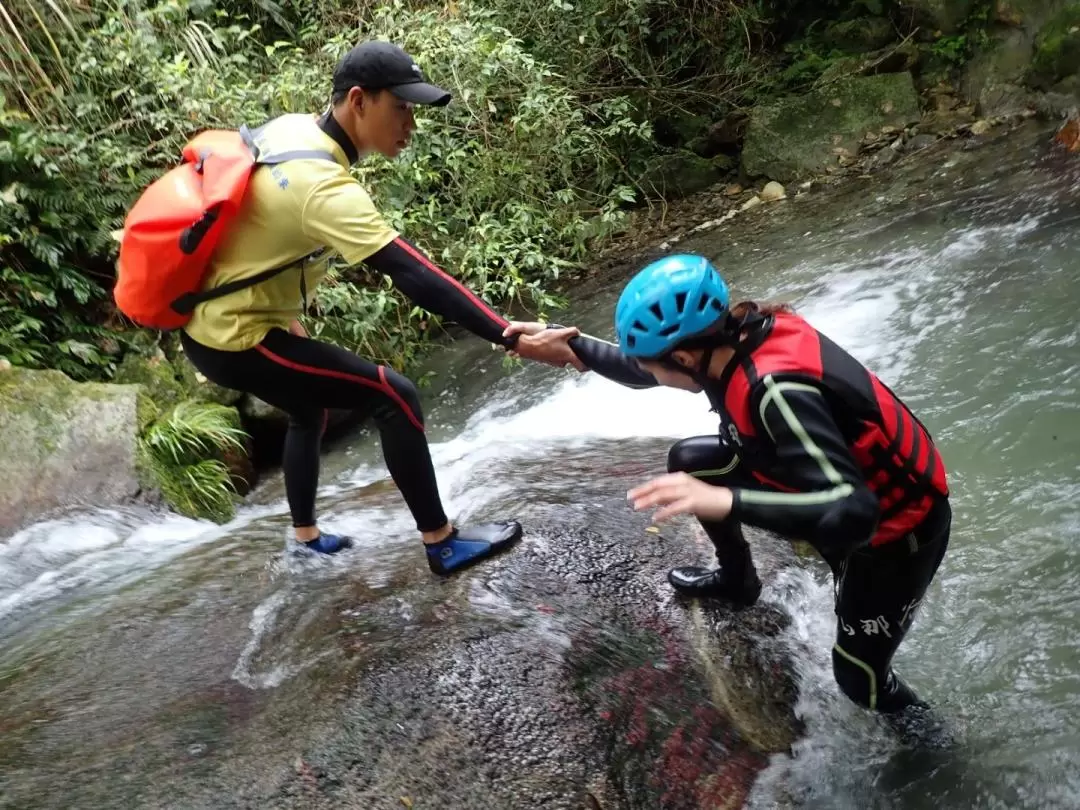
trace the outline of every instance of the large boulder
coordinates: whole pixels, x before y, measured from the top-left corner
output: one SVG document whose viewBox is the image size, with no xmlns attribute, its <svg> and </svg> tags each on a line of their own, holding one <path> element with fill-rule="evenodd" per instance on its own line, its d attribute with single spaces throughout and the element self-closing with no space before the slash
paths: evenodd
<svg viewBox="0 0 1080 810">
<path fill-rule="evenodd" d="M 16 367 L 0 371 L 0 535 L 8 535 L 26 523 L 64 507 L 87 504 L 101 505 L 125 502 L 138 496 L 147 483 L 137 465 L 139 431 L 155 417 L 157 408 L 139 385 L 77 383 L 59 371 L 35 371 Z"/>
<path fill-rule="evenodd" d="M 733 161 L 721 154 L 710 159 L 690 151 L 680 150 L 656 157 L 648 165 L 639 180 L 640 185 L 647 191 L 668 199 L 680 198 L 703 190 L 719 182 L 730 170 Z"/>
<path fill-rule="evenodd" d="M 1080 76 L 1080 5 L 1071 5 L 1062 9 L 1041 28 L 1035 38 L 1035 51 L 1027 79 L 1030 85 L 1039 89 L 1049 90 L 1060 82 Z"/>
<path fill-rule="evenodd" d="M 475 472 L 470 486 L 481 489 L 516 482 L 505 509 L 529 503 L 525 539 L 508 553 L 442 581 L 433 580 L 417 542 L 404 554 L 392 536 L 376 537 L 349 575 L 327 582 L 325 563 L 296 561 L 291 578 L 323 577 L 318 600 L 244 582 L 262 569 L 261 555 L 237 555 L 237 544 L 280 536 L 280 515 L 254 516 L 240 536 L 201 551 L 170 576 L 145 577 L 100 614 L 74 616 L 32 652 L 34 665 L 5 671 L 5 728 L 4 806 L 47 808 L 182 806 L 191 810 L 250 807 L 272 810 L 428 810 L 586 810 L 732 810 L 741 806 L 773 756 L 790 757 L 804 732 L 797 707 L 802 656 L 821 639 L 803 639 L 789 623 L 791 545 L 749 528 L 747 532 L 765 589 L 757 605 L 737 612 L 715 600 L 688 603 L 675 597 L 665 578 L 671 565 L 711 563 L 712 545 L 690 521 L 673 521 L 659 528 L 625 505 L 625 487 L 664 467 L 665 440 L 638 445 L 648 463 L 614 464 L 623 442 L 561 448 L 556 472 L 548 456 L 494 458 Z M 48 671 L 50 684 L 75 682 L 92 672 L 95 688 L 127 698 L 103 702 L 98 712 L 49 712 L 55 698 L 39 674 Z M 323 512 L 382 515 L 387 507 L 386 483 L 326 495 Z M 552 474 L 575 481 L 575 503 L 551 497 Z M 62 781 L 39 763 L 83 762 L 91 751 L 95 767 L 73 768 Z M 228 589 L 231 609 L 210 614 L 204 606 Z M 123 766 L 130 779 L 101 779 L 103 769 Z M 141 603 L 158 606 L 137 622 L 129 619 Z M 217 575 L 194 576 L 209 561 Z"/>
<path fill-rule="evenodd" d="M 974 0 L 901 0 L 901 6 L 911 10 L 917 23 L 929 29 L 935 33 L 939 31 L 943 34 L 951 34 L 959 30 L 976 5 Z"/>
<path fill-rule="evenodd" d="M 751 177 L 763 176 L 784 182 L 802 179 L 818 174 L 837 163 L 839 158 L 857 152 L 860 141 L 867 132 L 889 127 L 902 128 L 918 121 L 921 113 L 919 100 L 910 73 L 903 72 L 841 79 L 830 85 L 755 108 L 752 113 L 742 154 L 742 168 Z"/>
<path fill-rule="evenodd" d="M 1080 101 L 1080 10 L 1067 0 L 997 0 L 994 9 L 995 28 L 992 32 L 989 44 L 965 66 L 961 86 L 968 100 L 975 103 L 980 116 L 1006 115 L 1044 106 L 1045 98 L 1033 91 L 1064 99 L 1063 107 L 1067 109 Z"/>
</svg>

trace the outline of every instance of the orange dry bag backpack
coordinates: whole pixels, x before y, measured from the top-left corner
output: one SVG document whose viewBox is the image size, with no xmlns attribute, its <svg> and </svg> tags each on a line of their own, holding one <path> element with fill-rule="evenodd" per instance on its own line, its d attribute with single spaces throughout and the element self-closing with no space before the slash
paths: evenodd
<svg viewBox="0 0 1080 810">
<path fill-rule="evenodd" d="M 277 164 L 296 159 L 336 159 L 329 151 L 297 150 L 261 158 L 252 133 L 245 125 L 238 130 L 207 130 L 194 137 L 183 149 L 182 162 L 147 187 L 126 215 L 121 238 L 114 298 L 119 311 L 141 326 L 169 331 L 187 324 L 196 305 L 259 283 L 282 272 L 295 263 L 265 270 L 255 275 L 203 291 L 202 286 L 214 249 L 241 206 L 251 175 L 259 165 Z"/>
</svg>

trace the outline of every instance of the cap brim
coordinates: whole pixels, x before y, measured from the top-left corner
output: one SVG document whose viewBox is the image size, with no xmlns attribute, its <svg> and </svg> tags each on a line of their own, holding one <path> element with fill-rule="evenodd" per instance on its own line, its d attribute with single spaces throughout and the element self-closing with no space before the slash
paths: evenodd
<svg viewBox="0 0 1080 810">
<path fill-rule="evenodd" d="M 394 95 L 406 101 L 416 104 L 434 106 L 446 106 L 451 100 L 452 96 L 450 92 L 431 84 L 423 82 L 418 82 L 400 85 L 389 88 Z"/>
</svg>

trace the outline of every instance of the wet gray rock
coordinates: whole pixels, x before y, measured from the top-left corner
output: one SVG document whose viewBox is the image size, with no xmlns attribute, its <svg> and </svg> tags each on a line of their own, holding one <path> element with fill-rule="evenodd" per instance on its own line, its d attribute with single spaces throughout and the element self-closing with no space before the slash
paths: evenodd
<svg viewBox="0 0 1080 810">
<path fill-rule="evenodd" d="M 143 478 L 137 466 L 140 425 L 153 416 L 154 407 L 139 385 L 77 383 L 59 371 L 36 371 L 16 367 L 0 371 L 0 537 L 11 533 L 26 523 L 65 508 L 80 505 L 112 505 L 131 500 L 141 493 Z"/>
<path fill-rule="evenodd" d="M 794 715 L 795 675 L 780 636 L 788 618 L 766 598 L 753 608 L 735 613 L 721 603 L 683 604 L 673 599 L 664 577 L 669 566 L 705 557 L 703 546 L 687 547 L 685 539 L 646 532 L 607 534 L 595 515 L 583 525 L 548 530 L 482 570 L 431 587 L 450 592 L 447 604 L 457 604 L 465 595 L 488 608 L 480 622 L 451 620 L 416 637 L 403 655 L 374 662 L 360 674 L 337 729 L 280 776 L 279 788 L 259 806 L 284 808 L 361 807 L 368 808 L 435 807 L 457 810 L 476 807 L 627 810 L 686 807 L 739 807 L 771 752 L 788 751 L 801 730 Z M 766 581 L 795 558 L 788 549 L 768 541 L 759 565 Z"/>
<path fill-rule="evenodd" d="M 926 134 L 920 134 L 913 137 L 905 146 L 906 150 L 910 152 L 914 152 L 922 150 L 932 146 L 938 142 L 938 138 L 934 135 Z"/>
</svg>

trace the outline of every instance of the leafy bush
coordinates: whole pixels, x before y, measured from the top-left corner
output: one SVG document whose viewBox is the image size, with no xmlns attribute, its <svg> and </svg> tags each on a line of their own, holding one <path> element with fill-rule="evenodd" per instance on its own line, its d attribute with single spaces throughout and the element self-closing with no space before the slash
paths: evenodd
<svg viewBox="0 0 1080 810">
<path fill-rule="evenodd" d="M 90 182 L 72 183 L 65 175 L 65 160 L 71 143 L 62 133 L 43 130 L 15 110 L 0 110 L 0 128 L 5 134 L 0 143 L 0 355 L 16 365 L 56 368 L 79 380 L 111 373 L 118 343 L 93 323 L 102 317 L 100 306 L 111 283 L 109 266 L 90 257 L 106 255 L 109 249 L 98 218 L 121 210 L 122 197 Z"/>
<path fill-rule="evenodd" d="M 415 144 L 393 164 L 376 157 L 356 170 L 390 220 L 487 299 L 506 307 L 515 301 L 541 309 L 553 303 L 544 286 L 620 225 L 624 204 L 634 199 L 631 182 L 612 143 L 634 142 L 648 149 L 649 133 L 625 104 L 580 102 L 548 64 L 534 58 L 496 20 L 496 14 L 468 1 L 456 4 L 451 12 L 424 4 L 397 3 L 373 8 L 363 27 L 326 36 L 322 8 L 261 3 L 257 8 L 225 3 L 166 1 L 145 9 L 121 2 L 109 11 L 83 17 L 39 42 L 39 52 L 49 55 L 52 41 L 68 55 L 64 63 L 42 59 L 40 65 L 58 70 L 55 96 L 38 95 L 21 124 L 18 161 L 7 161 L 6 185 L 16 181 L 20 210 L 2 210 L 4 261 L 20 279 L 18 289 L 76 287 L 72 300 L 58 301 L 55 329 L 42 333 L 36 322 L 50 323 L 30 293 L 13 298 L 4 313 L 10 337 L 1 350 L 14 362 L 29 365 L 57 365 L 57 353 L 29 345 L 22 336 L 40 333 L 45 346 L 71 322 L 100 324 L 108 305 L 115 245 L 107 235 L 122 225 L 123 213 L 144 185 L 174 162 L 184 141 L 199 129 L 259 122 L 282 112 L 317 111 L 326 106 L 331 71 L 338 57 L 360 38 L 391 38 L 411 51 L 433 79 L 452 88 L 456 100 L 447 110 L 423 111 Z M 347 276 L 337 267 L 315 303 L 332 321 L 308 326 L 381 360 L 407 365 L 434 321 L 400 296 L 385 279 Z M 99 340 L 80 339 L 70 362 L 85 364 L 80 376 L 111 372 L 111 362 L 87 349 L 107 342 L 99 329 L 82 327 Z M 269 41 L 253 15 L 295 32 L 291 39 Z M 31 180 L 47 155 L 49 184 L 30 196 Z M 31 257 L 16 263 L 9 255 Z"/>
<path fill-rule="evenodd" d="M 108 376 L 125 341 L 121 319 L 109 319 L 115 243 L 108 238 L 141 188 L 175 162 L 184 141 L 200 129 L 260 122 L 280 113 L 325 109 L 334 62 L 357 40 L 380 38 L 396 41 L 414 54 L 432 79 L 451 88 L 456 100 L 446 109 L 421 111 L 415 143 L 393 163 L 374 157 L 355 170 L 392 223 L 495 305 L 546 309 L 559 276 L 622 227 L 625 208 L 640 197 L 634 182 L 662 145 L 684 145 L 729 109 L 816 77 L 834 56 L 819 37 L 806 33 L 830 19 L 893 14 L 895 0 L 814 3 L 798 0 L 473 0 L 338 3 L 334 0 L 121 0 L 99 5 L 70 0 L 0 1 L 7 25 L 0 25 L 0 85 L 4 98 L 3 128 L 14 133 L 0 148 L 0 262 L 6 286 L 0 296 L 0 355 L 24 365 L 57 365 L 79 376 Z M 314 300 L 321 319 L 307 324 L 309 330 L 400 368 L 409 365 L 437 320 L 415 309 L 383 279 L 335 267 Z"/>
</svg>

